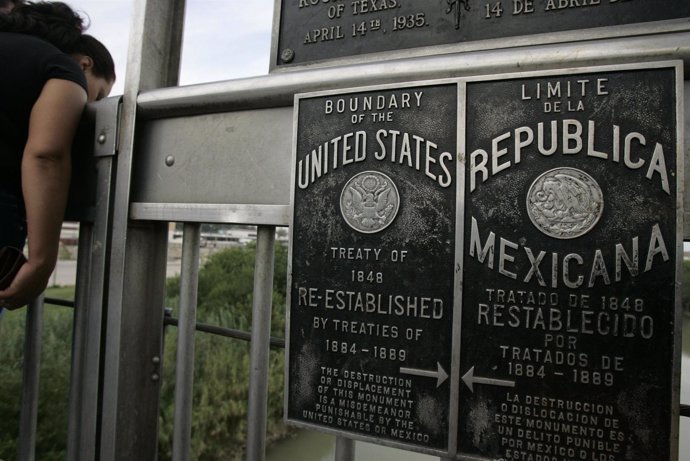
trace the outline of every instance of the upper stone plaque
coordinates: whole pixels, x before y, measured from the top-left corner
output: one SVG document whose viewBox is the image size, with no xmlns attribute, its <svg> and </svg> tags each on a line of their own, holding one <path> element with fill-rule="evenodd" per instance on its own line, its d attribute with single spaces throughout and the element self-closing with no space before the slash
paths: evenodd
<svg viewBox="0 0 690 461">
<path fill-rule="evenodd" d="M 479 40 L 665 20 L 690 17 L 690 2 L 685 0 L 552 0 L 282 0 L 276 4 L 279 8 L 277 42 L 274 46 L 273 67 L 314 63 L 318 61 L 428 46 L 453 44 Z"/>
</svg>

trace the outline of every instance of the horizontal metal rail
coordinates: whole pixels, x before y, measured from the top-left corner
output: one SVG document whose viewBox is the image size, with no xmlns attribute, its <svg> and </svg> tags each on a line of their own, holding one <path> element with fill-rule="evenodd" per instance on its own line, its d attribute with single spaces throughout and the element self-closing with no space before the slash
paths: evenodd
<svg viewBox="0 0 690 461">
<path fill-rule="evenodd" d="M 186 222 L 217 223 L 225 224 L 230 223 L 250 223 L 254 225 L 263 225 L 261 224 L 287 226 L 289 222 L 289 207 L 285 205 L 251 205 L 243 204 L 163 203 L 141 203 L 133 202 L 130 209 L 130 217 L 135 220 L 169 221 Z"/>
<path fill-rule="evenodd" d="M 142 92 L 137 98 L 138 116 L 144 119 L 165 118 L 251 109 L 273 108 L 293 105 L 293 97 L 297 93 L 416 80 L 438 79 L 473 75 L 506 73 L 538 69 L 623 63 L 637 61 L 680 59 L 690 62 L 690 32 L 683 30 L 650 36 L 621 37 L 610 39 L 488 50 L 432 56 L 412 56 L 408 58 L 382 62 L 272 74 L 266 76 L 187 86 L 166 88 Z"/>
<path fill-rule="evenodd" d="M 199 331 L 225 337 L 246 341 L 250 341 L 252 334 L 249 332 L 197 322 L 196 325 L 196 330 Z M 282 338 L 270 337 L 270 347 L 275 348 L 285 348 L 285 339 Z M 165 325 L 178 326 L 179 322 L 177 318 L 170 317 L 166 315 L 164 322 Z"/>
<path fill-rule="evenodd" d="M 203 332 L 245 341 L 251 341 L 251 332 L 227 328 L 209 324 L 197 322 L 195 330 Z M 75 307 L 74 301 L 54 298 L 45 298 L 44 303 L 47 304 L 66 307 Z M 286 348 L 285 339 L 282 338 L 270 337 L 270 347 L 275 348 Z M 166 309 L 166 313 L 164 321 L 164 325 L 178 326 L 179 320 L 171 316 L 170 310 Z M 680 416 L 690 418 L 690 405 L 680 404 Z"/>
<path fill-rule="evenodd" d="M 203 323 L 196 323 L 196 330 L 203 332 L 246 341 L 251 341 L 251 332 L 227 328 Z M 270 347 L 275 348 L 285 348 L 286 346 L 285 339 L 282 338 L 270 337 Z M 680 416 L 690 418 L 690 405 L 680 404 Z M 167 313 L 164 322 L 167 325 L 177 326 L 179 322 L 178 319 L 169 316 Z"/>
<path fill-rule="evenodd" d="M 74 308 L 75 306 L 75 301 L 73 300 L 68 300 L 56 298 L 50 298 L 46 297 L 44 300 L 44 304 L 57 306 Z"/>
<path fill-rule="evenodd" d="M 196 330 L 203 332 L 245 341 L 251 341 L 251 332 L 227 328 L 209 324 L 196 322 Z M 45 304 L 57 306 L 74 308 L 76 302 L 69 300 L 54 298 L 45 298 Z M 275 348 L 285 348 L 285 339 L 282 338 L 270 337 L 270 347 Z M 164 325 L 179 326 L 179 319 L 171 317 L 169 310 L 166 309 Z"/>
</svg>

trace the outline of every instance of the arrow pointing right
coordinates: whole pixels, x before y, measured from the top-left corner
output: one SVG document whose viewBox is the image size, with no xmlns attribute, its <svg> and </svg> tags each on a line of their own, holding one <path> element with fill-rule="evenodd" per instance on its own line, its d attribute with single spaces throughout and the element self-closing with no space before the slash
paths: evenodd
<svg viewBox="0 0 690 461">
<path fill-rule="evenodd" d="M 437 361 L 437 371 L 424 370 L 402 367 L 400 367 L 400 373 L 419 376 L 425 377 L 429 377 L 437 379 L 437 388 L 448 378 L 448 375 L 439 363 Z"/>
<path fill-rule="evenodd" d="M 472 366 L 466 374 L 462 378 L 462 379 L 470 390 L 473 393 L 473 383 L 507 387 L 515 387 L 515 381 L 502 380 L 498 379 L 479 377 L 474 376 L 474 366 Z"/>
</svg>

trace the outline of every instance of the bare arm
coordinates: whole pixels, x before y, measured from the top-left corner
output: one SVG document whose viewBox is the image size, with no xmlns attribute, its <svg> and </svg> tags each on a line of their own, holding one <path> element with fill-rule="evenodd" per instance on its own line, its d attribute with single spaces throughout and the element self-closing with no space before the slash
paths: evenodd
<svg viewBox="0 0 690 461">
<path fill-rule="evenodd" d="M 87 98 L 85 90 L 74 82 L 52 78 L 45 85 L 31 112 L 29 134 L 22 161 L 22 187 L 26 210 L 29 248 L 29 260 L 19 272 L 11 286 L 0 292 L 0 300 L 5 299 L 13 309 L 22 306 L 40 294 L 45 288 L 56 262 L 59 244 L 59 236 L 69 188 L 71 167 L 70 152 L 73 138 L 80 120 Z"/>
</svg>

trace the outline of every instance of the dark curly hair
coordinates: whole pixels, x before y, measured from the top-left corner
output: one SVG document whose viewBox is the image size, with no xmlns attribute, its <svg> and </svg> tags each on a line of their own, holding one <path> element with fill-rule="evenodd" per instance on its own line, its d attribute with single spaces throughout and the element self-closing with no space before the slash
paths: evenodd
<svg viewBox="0 0 690 461">
<path fill-rule="evenodd" d="M 28 2 L 17 5 L 11 12 L 0 16 L 0 31 L 7 32 L 23 33 L 38 37 L 52 44 L 65 53 L 72 53 L 80 37 L 85 29 L 84 20 L 74 10 L 64 3 L 60 2 Z"/>
<path fill-rule="evenodd" d="M 86 28 L 82 17 L 66 4 L 61 2 L 21 2 L 12 11 L 6 14 L 0 14 L 0 32 L 11 32 L 31 35 L 42 39 L 50 43 L 63 52 L 69 54 L 81 54 L 89 57 L 94 61 L 93 71 L 95 75 L 111 81 L 115 81 L 115 69 L 112 56 L 104 45 L 92 36 L 83 33 Z"/>
<path fill-rule="evenodd" d="M 23 0 L 0 0 L 0 10 L 10 10 L 20 4 L 23 3 Z"/>
</svg>

